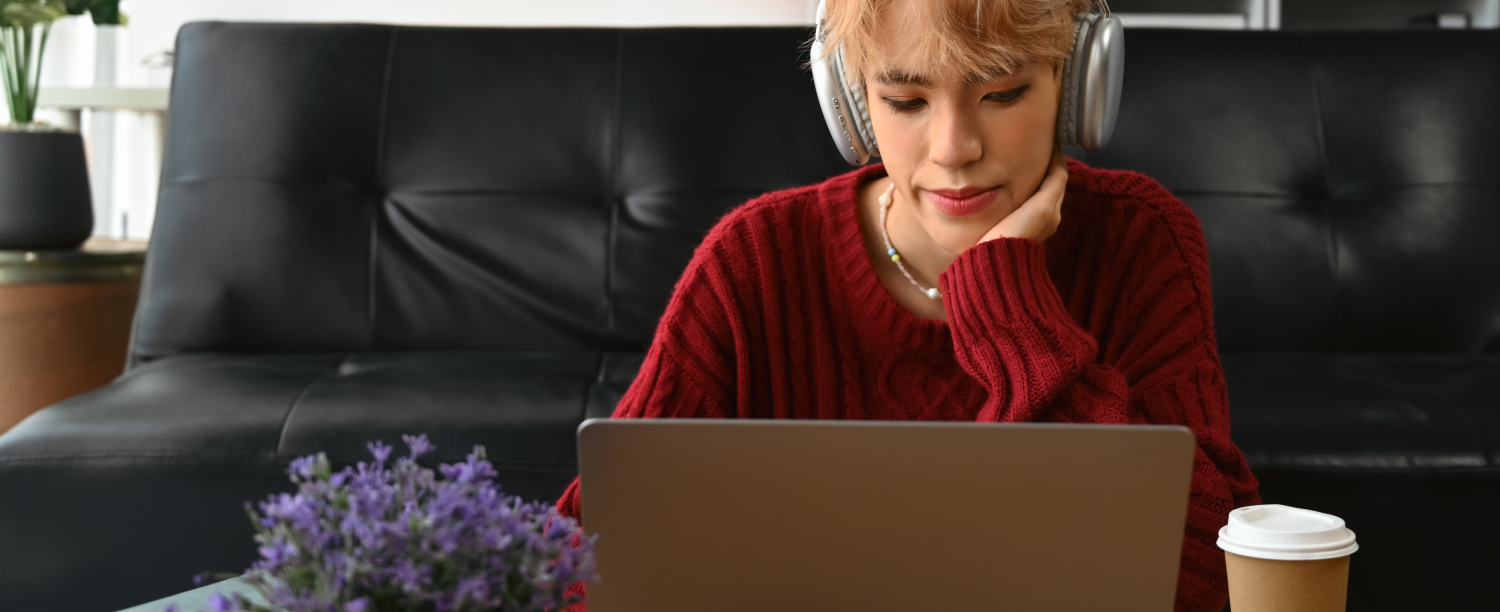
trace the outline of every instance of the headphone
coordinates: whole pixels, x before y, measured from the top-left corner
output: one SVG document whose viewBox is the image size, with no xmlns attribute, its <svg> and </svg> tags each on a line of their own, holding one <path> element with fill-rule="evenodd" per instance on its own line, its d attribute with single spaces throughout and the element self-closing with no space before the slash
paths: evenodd
<svg viewBox="0 0 1500 612">
<path fill-rule="evenodd" d="M 1098 151 L 1106 145 L 1114 132 L 1123 82 L 1124 34 L 1120 19 L 1110 13 L 1106 0 L 1094 0 L 1089 12 L 1075 17 L 1074 45 L 1064 63 L 1057 126 L 1058 144 L 1079 146 L 1088 151 Z M 816 11 L 816 33 L 811 46 L 811 69 L 823 114 L 831 134 L 844 158 L 852 165 L 862 165 L 879 154 L 862 83 L 846 83 L 842 47 L 825 57 L 823 46 L 827 35 L 825 31 L 825 0 L 820 0 Z"/>
</svg>

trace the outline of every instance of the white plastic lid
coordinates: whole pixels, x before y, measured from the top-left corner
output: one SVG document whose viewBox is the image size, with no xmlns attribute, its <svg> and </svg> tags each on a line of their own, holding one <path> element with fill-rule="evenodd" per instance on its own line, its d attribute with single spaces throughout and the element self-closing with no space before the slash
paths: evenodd
<svg viewBox="0 0 1500 612">
<path fill-rule="evenodd" d="M 1314 511 L 1274 504 L 1238 508 L 1229 514 L 1227 525 L 1220 530 L 1217 544 L 1223 550 L 1247 557 L 1277 560 L 1312 560 L 1329 559 L 1350 555 L 1358 549 L 1354 533 L 1345 527 L 1345 522 L 1339 517 Z"/>
</svg>

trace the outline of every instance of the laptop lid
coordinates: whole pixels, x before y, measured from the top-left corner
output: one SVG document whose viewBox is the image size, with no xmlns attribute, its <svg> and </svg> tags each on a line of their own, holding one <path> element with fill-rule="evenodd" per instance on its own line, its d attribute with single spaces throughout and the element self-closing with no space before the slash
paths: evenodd
<svg viewBox="0 0 1500 612">
<path fill-rule="evenodd" d="M 966 610 L 1169 612 L 1173 607 L 1194 451 L 1194 436 L 1183 427 L 771 420 L 587 420 L 579 429 L 584 529 L 597 536 L 600 581 L 587 585 L 590 612 L 784 612 Z"/>
</svg>

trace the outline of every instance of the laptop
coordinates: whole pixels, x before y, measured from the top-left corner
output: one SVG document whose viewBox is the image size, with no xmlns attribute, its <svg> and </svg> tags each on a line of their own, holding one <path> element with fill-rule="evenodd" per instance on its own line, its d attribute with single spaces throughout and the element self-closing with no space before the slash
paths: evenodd
<svg viewBox="0 0 1500 612">
<path fill-rule="evenodd" d="M 1195 442 L 1186 427 L 771 420 L 595 419 L 578 429 L 584 530 L 598 536 L 596 551 L 601 579 L 588 585 L 589 612 L 775 612 L 996 610 L 1078 612 L 1170 612 L 1173 607 Z"/>
</svg>

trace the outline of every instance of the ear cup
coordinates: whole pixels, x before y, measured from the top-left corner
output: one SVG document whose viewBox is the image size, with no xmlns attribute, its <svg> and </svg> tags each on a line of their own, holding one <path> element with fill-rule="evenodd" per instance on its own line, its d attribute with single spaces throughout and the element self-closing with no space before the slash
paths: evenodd
<svg viewBox="0 0 1500 612">
<path fill-rule="evenodd" d="M 866 91 L 863 83 L 849 83 L 846 77 L 848 73 L 845 69 L 843 48 L 840 48 L 836 55 L 836 65 L 837 83 L 842 88 L 851 118 L 859 139 L 866 150 L 866 158 L 880 156 L 865 95 Z"/>
<path fill-rule="evenodd" d="M 864 165 L 873 156 L 879 156 L 862 83 L 851 86 L 846 82 L 842 48 L 825 57 L 824 46 L 826 35 L 824 30 L 825 12 L 824 3 L 820 0 L 816 15 L 816 32 L 811 48 L 811 68 L 820 106 L 830 133 L 843 157 L 852 165 Z"/>
<path fill-rule="evenodd" d="M 1093 27 L 1092 14 L 1080 15 L 1075 21 L 1074 44 L 1061 72 L 1061 98 L 1059 102 L 1057 121 L 1057 139 L 1059 144 L 1065 146 L 1079 146 L 1078 129 L 1078 101 L 1082 96 L 1080 78 L 1080 68 L 1086 61 L 1084 50 L 1088 47 L 1085 43 Z"/>
<path fill-rule="evenodd" d="M 1059 105 L 1057 138 L 1060 144 L 1078 146 L 1088 151 L 1098 151 L 1108 143 L 1114 130 L 1123 86 L 1124 32 L 1118 16 L 1092 11 L 1075 20 L 1075 44 L 1062 72 L 1062 98 Z"/>
</svg>

